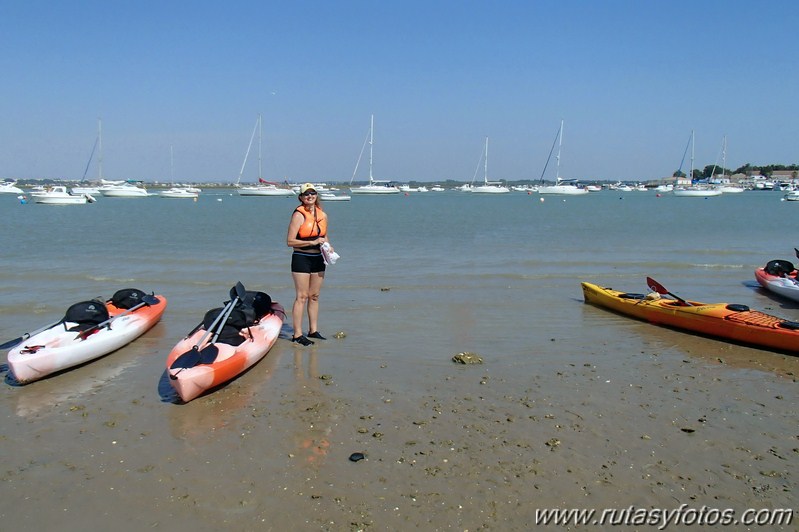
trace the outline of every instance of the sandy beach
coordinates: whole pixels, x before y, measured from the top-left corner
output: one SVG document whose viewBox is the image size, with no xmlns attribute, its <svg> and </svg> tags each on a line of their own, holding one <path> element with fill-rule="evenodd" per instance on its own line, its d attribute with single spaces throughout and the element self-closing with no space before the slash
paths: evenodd
<svg viewBox="0 0 799 532">
<path fill-rule="evenodd" d="M 668 345 L 679 333 L 631 321 L 630 342 L 603 341 L 585 348 L 578 337 L 545 339 L 528 369 L 500 368 L 487 352 L 482 365 L 457 365 L 444 356 L 423 368 L 349 352 L 347 337 L 302 350 L 281 339 L 267 358 L 246 375 L 215 393 L 182 406 L 160 403 L 148 385 L 158 381 L 157 365 L 146 364 L 150 348 L 161 341 L 158 330 L 125 351 L 53 379 L 22 388 L 7 388 L 4 401 L 17 405 L 4 415 L 3 520 L 28 529 L 80 530 L 109 525 L 121 530 L 401 530 L 525 530 L 534 522 L 536 509 L 551 508 L 697 508 L 787 508 L 794 504 L 799 427 L 795 398 L 799 359 L 699 338 L 679 336 L 683 351 Z M 118 394 L 120 377 L 142 381 L 141 394 Z M 348 458 L 359 451 L 366 458 L 355 463 Z"/>
</svg>

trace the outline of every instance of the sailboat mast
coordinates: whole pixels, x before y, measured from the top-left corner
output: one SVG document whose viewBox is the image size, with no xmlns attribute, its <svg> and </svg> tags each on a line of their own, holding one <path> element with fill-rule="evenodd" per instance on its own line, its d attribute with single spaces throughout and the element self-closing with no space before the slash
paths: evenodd
<svg viewBox="0 0 799 532">
<path fill-rule="evenodd" d="M 370 148 L 369 171 L 369 184 L 372 185 L 373 183 L 373 145 L 374 123 L 374 116 L 372 113 L 370 123 L 370 135 L 369 144 Z"/>
<path fill-rule="evenodd" d="M 173 149 L 173 145 L 170 145 L 170 164 L 171 182 L 173 186 L 174 184 L 174 166 Z"/>
<path fill-rule="evenodd" d="M 262 116 L 259 112 L 258 118 L 259 138 L 259 155 L 258 153 L 259 161 L 259 166 L 258 170 L 259 184 L 262 179 Z"/>
<path fill-rule="evenodd" d="M 102 137 L 102 131 L 101 120 L 102 119 L 98 118 L 98 140 L 99 146 L 98 144 L 99 149 L 98 160 L 98 178 L 101 182 L 103 178 L 102 163 L 103 158 Z"/>
<path fill-rule="evenodd" d="M 260 124 L 260 114 L 252 133 L 251 137 L 241 168 L 238 178 L 236 182 L 236 186 L 238 186 L 242 177 L 246 164 L 252 145 L 254 138 Z"/>
<path fill-rule="evenodd" d="M 558 152 L 556 158 L 556 185 L 559 184 L 560 180 L 559 168 L 560 162 L 562 142 L 563 130 L 563 120 L 561 120 L 559 135 L 559 139 Z"/>
<path fill-rule="evenodd" d="M 486 135 L 485 150 L 484 171 L 484 184 L 488 185 L 487 173 L 488 151 L 488 143 L 489 139 Z"/>
<path fill-rule="evenodd" d="M 691 139 L 691 156 L 689 172 L 690 182 L 693 183 L 693 172 L 695 148 L 695 141 L 694 130 L 692 130 Z"/>
<path fill-rule="evenodd" d="M 726 151 L 727 147 L 726 134 L 723 138 L 722 155 L 722 174 L 723 176 L 726 172 Z"/>
</svg>

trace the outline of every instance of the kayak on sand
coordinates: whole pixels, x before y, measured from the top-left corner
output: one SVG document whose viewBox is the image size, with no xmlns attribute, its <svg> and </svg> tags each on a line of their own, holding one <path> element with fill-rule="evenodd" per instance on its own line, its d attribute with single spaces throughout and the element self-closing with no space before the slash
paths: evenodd
<svg viewBox="0 0 799 532">
<path fill-rule="evenodd" d="M 76 303 L 70 306 L 61 320 L 32 333 L 27 333 L 21 337 L 4 345 L 17 343 L 8 353 L 8 362 L 11 374 L 20 383 L 28 383 L 52 374 L 90 361 L 110 353 L 128 344 L 143 334 L 159 321 L 167 305 L 167 300 L 163 295 L 149 295 L 137 289 L 118 290 L 109 301 L 92 300 Z"/>
<path fill-rule="evenodd" d="M 751 309 L 745 305 L 721 303 L 706 303 L 695 301 L 687 301 L 672 294 L 652 279 L 648 279 L 648 284 L 655 292 L 650 294 L 627 293 L 585 282 L 581 283 L 585 302 L 651 323 L 759 347 L 788 352 L 799 352 L 799 323 L 784 319 Z M 672 295 L 676 300 L 661 298 L 663 294 Z"/>
<path fill-rule="evenodd" d="M 277 339 L 285 317 L 284 308 L 278 303 L 272 302 L 270 296 L 263 292 L 246 291 L 240 282 L 230 292 L 231 299 L 223 307 L 209 310 L 199 325 L 175 345 L 169 354 L 166 363 L 169 381 L 182 400 L 187 402 L 235 378 L 261 360 L 269 351 Z"/>
<path fill-rule="evenodd" d="M 757 280 L 760 285 L 767 290 L 778 295 L 795 301 L 799 301 L 799 285 L 796 278 L 797 272 L 794 266 L 790 261 L 777 259 L 770 261 L 762 268 L 757 268 L 754 273 Z"/>
</svg>

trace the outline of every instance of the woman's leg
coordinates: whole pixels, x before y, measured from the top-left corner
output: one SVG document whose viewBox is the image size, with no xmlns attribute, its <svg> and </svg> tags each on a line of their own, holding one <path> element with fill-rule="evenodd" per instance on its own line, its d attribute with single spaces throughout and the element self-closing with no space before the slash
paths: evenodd
<svg viewBox="0 0 799 532">
<path fill-rule="evenodd" d="M 302 322 L 304 311 L 308 303 L 311 284 L 311 274 L 292 272 L 292 276 L 295 287 L 295 298 L 292 309 L 293 329 L 294 327 L 293 337 L 296 338 L 303 335 L 302 328 Z"/>
<path fill-rule="evenodd" d="M 323 284 L 325 272 L 311 273 L 310 275 L 307 306 L 309 321 L 309 332 L 318 332 L 319 295 Z"/>
</svg>

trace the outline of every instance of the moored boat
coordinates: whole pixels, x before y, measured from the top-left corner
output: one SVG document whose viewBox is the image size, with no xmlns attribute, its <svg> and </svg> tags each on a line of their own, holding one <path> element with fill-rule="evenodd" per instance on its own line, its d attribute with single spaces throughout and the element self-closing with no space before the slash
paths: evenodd
<svg viewBox="0 0 799 532">
<path fill-rule="evenodd" d="M 90 361 L 110 353 L 135 340 L 159 321 L 167 305 L 166 299 L 162 296 L 147 295 L 137 289 L 124 289 L 116 292 L 112 298 L 105 302 L 97 300 L 76 303 L 68 309 L 63 319 L 34 333 L 21 336 L 19 344 L 8 352 L 8 362 L 11 373 L 21 383 L 31 382 L 52 374 Z"/>
<path fill-rule="evenodd" d="M 24 192 L 23 190 L 16 186 L 15 182 L 8 181 L 0 182 L 0 194 L 4 193 L 13 194 L 23 194 Z"/>
<path fill-rule="evenodd" d="M 262 359 L 268 352 L 277 339 L 285 317 L 284 308 L 262 292 L 246 292 L 239 282 L 231 291 L 231 299 L 224 307 L 210 310 L 204 316 L 202 323 L 176 344 L 167 357 L 166 365 L 170 384 L 185 403 L 217 387 L 232 380 Z"/>
<path fill-rule="evenodd" d="M 511 190 L 506 186 L 502 185 L 500 181 L 489 181 L 487 169 L 488 167 L 488 151 L 489 139 L 487 136 L 485 140 L 484 157 L 482 157 L 484 164 L 484 181 L 482 185 L 472 185 L 470 189 L 472 193 L 492 194 L 507 193 Z"/>
<path fill-rule="evenodd" d="M 672 194 L 677 197 L 694 197 L 705 198 L 718 196 L 722 195 L 722 190 L 708 186 L 686 186 L 684 187 L 677 187 L 672 190 Z"/>
<path fill-rule="evenodd" d="M 799 352 L 799 323 L 784 319 L 751 309 L 746 305 L 665 299 L 660 297 L 664 289 L 648 295 L 622 292 L 583 281 L 582 286 L 585 302 L 654 324 L 697 333 L 713 337 L 759 347 L 788 352 Z"/>
<path fill-rule="evenodd" d="M 91 203 L 96 201 L 94 197 L 88 194 L 73 194 L 67 191 L 67 187 L 59 185 L 47 188 L 43 191 L 37 191 L 30 194 L 34 202 L 39 204 L 60 205 L 71 205 Z"/>
<path fill-rule="evenodd" d="M 539 194 L 566 195 L 584 195 L 590 193 L 587 189 L 582 187 L 578 187 L 575 180 L 565 180 L 560 177 L 559 168 L 562 144 L 563 128 L 563 121 L 562 119 L 558 133 L 555 140 L 558 142 L 558 152 L 556 158 L 556 176 L 554 185 L 543 185 L 543 175 L 549 162 L 549 157 L 545 165 L 541 183 L 538 187 Z M 552 153 L 551 149 L 550 158 Z"/>
<path fill-rule="evenodd" d="M 160 197 L 174 199 L 197 199 L 200 193 L 192 191 L 187 188 L 179 187 L 173 187 L 168 189 L 163 190 L 159 193 Z"/>
<path fill-rule="evenodd" d="M 373 155 L 374 133 L 374 115 L 371 115 L 370 128 L 369 132 L 356 164 L 349 186 L 351 194 L 365 194 L 374 195 L 397 194 L 400 192 L 400 188 L 391 184 L 391 182 L 383 180 L 375 180 L 373 176 Z M 363 151 L 367 142 L 368 142 L 370 150 L 369 155 L 369 184 L 358 186 L 353 186 L 352 183 L 357 173 Z"/>
<path fill-rule="evenodd" d="M 325 201 L 350 201 L 352 196 L 344 194 L 325 193 L 321 193 L 320 198 Z"/>
<path fill-rule="evenodd" d="M 147 189 L 142 186 L 138 186 L 128 183 L 122 183 L 124 184 L 112 185 L 102 185 L 99 189 L 101 193 L 104 197 L 125 198 L 131 198 L 148 197 Z"/>
</svg>

